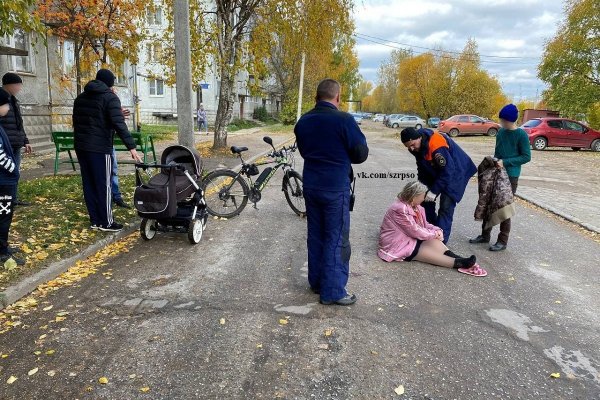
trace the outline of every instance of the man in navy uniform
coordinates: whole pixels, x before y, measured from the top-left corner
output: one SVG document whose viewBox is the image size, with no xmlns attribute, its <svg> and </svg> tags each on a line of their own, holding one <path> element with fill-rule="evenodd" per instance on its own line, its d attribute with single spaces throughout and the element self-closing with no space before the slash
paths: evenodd
<svg viewBox="0 0 600 400">
<path fill-rule="evenodd" d="M 294 129 L 299 151 L 304 159 L 303 182 L 307 213 L 308 281 L 313 291 L 320 294 L 320 303 L 327 305 L 350 305 L 356 303 L 357 297 L 353 294 L 348 294 L 346 290 L 351 252 L 349 239 L 351 194 L 350 190 L 352 171 L 351 164 L 363 163 L 368 158 L 368 149 L 366 139 L 352 116 L 339 110 L 341 86 L 336 80 L 325 79 L 317 86 L 316 104 L 314 108 L 300 118 Z"/>
<path fill-rule="evenodd" d="M 476 166 L 468 155 L 449 137 L 445 134 L 426 129 L 405 128 L 401 133 L 401 141 L 415 158 L 417 164 L 418 180 L 429 188 L 426 196 L 426 200 L 423 204 L 428 222 L 442 228 L 444 235 L 443 243 L 447 243 L 450 237 L 454 211 L 457 204 L 462 198 L 469 180 L 477 171 Z M 436 200 L 439 196 L 440 204 L 438 212 L 436 213 Z"/>
</svg>

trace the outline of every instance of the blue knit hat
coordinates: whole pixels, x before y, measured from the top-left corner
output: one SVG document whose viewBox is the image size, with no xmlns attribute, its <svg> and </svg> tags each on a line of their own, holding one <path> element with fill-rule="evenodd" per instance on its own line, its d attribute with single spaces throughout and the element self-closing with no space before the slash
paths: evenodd
<svg viewBox="0 0 600 400">
<path fill-rule="evenodd" d="M 513 123 L 517 121 L 519 112 L 518 111 L 517 107 L 513 104 L 508 104 L 502 108 L 499 114 L 499 118 Z"/>
</svg>

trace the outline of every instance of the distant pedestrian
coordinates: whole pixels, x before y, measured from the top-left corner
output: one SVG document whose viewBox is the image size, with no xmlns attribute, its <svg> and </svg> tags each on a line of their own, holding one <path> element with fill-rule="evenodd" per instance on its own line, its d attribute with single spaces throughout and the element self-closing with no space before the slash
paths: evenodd
<svg viewBox="0 0 600 400">
<path fill-rule="evenodd" d="M 531 160 L 531 151 L 529 139 L 527 133 L 522 129 L 517 127 L 516 121 L 518 120 L 518 110 L 515 105 L 509 104 L 502 108 L 499 114 L 501 128 L 496 137 L 496 142 L 494 155 L 497 168 L 504 168 L 509 178 L 513 195 L 516 193 L 519 178 L 521 171 L 521 166 L 527 163 Z M 511 218 L 503 220 L 500 224 L 500 231 L 496 243 L 488 248 L 491 251 L 504 251 L 507 247 L 511 226 Z M 489 220 L 483 220 L 482 233 L 475 238 L 470 240 L 470 243 L 482 243 L 489 244 L 491 237 L 492 225 Z"/>
<path fill-rule="evenodd" d="M 10 227 L 12 222 L 14 206 L 14 196 L 15 190 L 19 177 L 19 170 L 16 164 L 11 144 L 5 131 L 0 124 L 0 263 L 4 264 L 8 259 L 13 258 L 18 265 L 24 265 L 23 261 L 13 256 L 13 252 L 8 243 Z M 0 90 L 0 117 L 6 116 L 9 112 L 11 99 L 9 94 L 5 90 Z"/>
<path fill-rule="evenodd" d="M 368 149 L 366 139 L 352 116 L 339 110 L 341 88 L 337 80 L 325 79 L 317 86 L 316 104 L 314 108 L 300 118 L 294 129 L 299 151 L 304 160 L 303 183 L 307 215 L 308 281 L 313 291 L 320 294 L 320 303 L 327 305 L 350 305 L 356 302 L 357 296 L 347 293 L 346 286 L 348 280 L 351 249 L 349 243 L 352 164 L 364 163 L 368 156 Z"/>
<path fill-rule="evenodd" d="M 417 130 L 411 127 L 404 129 L 401 133 L 401 141 L 416 159 L 418 180 L 427 186 L 428 190 L 423 206 L 426 212 L 428 222 L 441 228 L 444 233 L 443 244 L 447 243 L 450 237 L 454 212 L 457 204 L 461 201 L 470 178 L 475 174 L 476 168 L 472 160 L 457 143 L 445 134 L 436 132 L 425 128 Z M 436 213 L 436 200 L 439 196 L 440 200 L 439 209 Z"/>
<path fill-rule="evenodd" d="M 207 114 L 202 104 L 201 103 L 199 107 L 197 110 L 197 120 L 199 132 L 201 133 L 203 128 L 204 128 L 206 134 L 208 135 L 208 131 Z"/>
<path fill-rule="evenodd" d="M 2 125 L 9 139 L 13 152 L 14 160 L 19 171 L 22 157 L 22 149 L 24 148 L 26 154 L 32 154 L 32 147 L 26 134 L 24 127 L 23 119 L 19 101 L 15 96 L 19 94 L 23 87 L 23 83 L 21 77 L 14 73 L 6 73 L 2 78 L 2 87 L 0 90 L 5 91 L 10 96 L 9 107 L 9 112 L 4 116 L 0 118 L 0 125 Z M 21 206 L 29 206 L 27 202 L 18 200 L 17 191 L 18 193 L 18 179 L 15 187 L 14 204 Z"/>
<path fill-rule="evenodd" d="M 438 227 L 426 221 L 425 210 L 421 205 L 428 190 L 426 186 L 418 181 L 414 181 L 406 184 L 396 200 L 390 207 L 386 213 L 381 226 L 380 232 L 378 256 L 385 261 L 389 262 L 396 261 L 410 261 L 415 260 L 438 266 L 456 269 L 460 272 L 475 276 L 486 276 L 487 272 L 477 264 L 475 254 L 468 257 L 461 257 L 449 250 L 443 242 L 443 231 Z"/>
<path fill-rule="evenodd" d="M 115 131 L 129 150 L 133 159 L 142 162 L 136 150 L 136 146 L 125 123 L 120 101 L 118 97 L 110 88 L 114 85 L 115 77 L 110 70 L 102 69 L 97 72 L 96 79 L 87 83 L 83 91 L 75 100 L 73 110 L 74 145 L 80 167 L 84 196 L 90 219 L 91 228 L 106 231 L 120 231 L 124 226 L 113 221 L 111 201 L 112 196 L 111 181 L 113 141 Z"/>
</svg>

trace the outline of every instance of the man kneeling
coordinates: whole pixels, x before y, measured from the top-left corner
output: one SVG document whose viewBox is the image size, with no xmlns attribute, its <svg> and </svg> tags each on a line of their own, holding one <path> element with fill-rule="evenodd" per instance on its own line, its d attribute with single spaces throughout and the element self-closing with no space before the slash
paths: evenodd
<svg viewBox="0 0 600 400">
<path fill-rule="evenodd" d="M 380 234 L 378 256 L 385 261 L 389 262 L 396 261 L 410 261 L 415 260 L 439 266 L 456 269 L 460 272 L 471 275 L 481 277 L 486 276 L 487 272 L 476 263 L 476 258 L 473 254 L 468 258 L 460 257 L 448 249 L 443 242 L 443 231 L 438 227 L 426 222 L 425 211 L 421 204 L 425 198 L 427 187 L 418 181 L 406 183 L 398 198 L 390 207 L 386 213 L 380 229 Z"/>
</svg>

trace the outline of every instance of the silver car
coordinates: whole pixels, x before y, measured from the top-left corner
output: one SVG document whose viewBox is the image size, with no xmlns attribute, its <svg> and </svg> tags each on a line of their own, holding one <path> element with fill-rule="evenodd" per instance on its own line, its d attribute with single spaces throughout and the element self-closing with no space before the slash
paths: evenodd
<svg viewBox="0 0 600 400">
<path fill-rule="evenodd" d="M 422 119 L 420 117 L 407 115 L 409 116 L 403 116 L 391 122 L 391 128 L 402 128 L 413 127 L 416 129 L 420 129 L 425 126 L 426 126 L 426 122 Z"/>
</svg>

